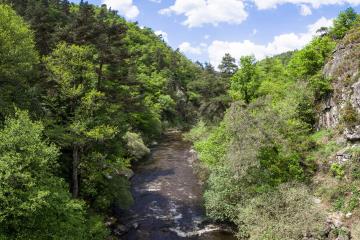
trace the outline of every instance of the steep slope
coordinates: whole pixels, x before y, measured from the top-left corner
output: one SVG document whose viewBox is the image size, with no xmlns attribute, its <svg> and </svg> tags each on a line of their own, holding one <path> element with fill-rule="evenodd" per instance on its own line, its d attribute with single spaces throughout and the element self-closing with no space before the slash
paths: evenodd
<svg viewBox="0 0 360 240">
<path fill-rule="evenodd" d="M 319 206 L 327 210 L 328 214 L 328 222 L 335 229 L 340 229 L 343 233 L 336 235 L 331 231 L 327 239 L 335 239 L 336 236 L 342 239 L 359 239 L 360 235 L 360 228 L 359 221 L 360 217 L 359 206 L 360 189 L 359 184 L 360 154 L 359 156 L 360 124 L 360 76 L 359 72 L 360 66 L 360 27 L 356 26 L 346 34 L 344 38 L 339 42 L 330 59 L 324 67 L 323 72 L 324 76 L 331 79 L 332 91 L 321 102 L 318 106 L 318 123 L 319 129 L 318 136 L 323 135 L 317 139 L 319 147 L 317 151 L 317 155 L 320 168 L 314 179 L 315 191 L 322 201 Z"/>
<path fill-rule="evenodd" d="M 356 27 L 346 35 L 344 39 L 338 44 L 330 61 L 324 66 L 324 75 L 333 80 L 332 83 L 333 92 L 326 98 L 324 100 L 321 105 L 321 110 L 319 118 L 319 124 L 320 128 L 326 128 L 343 127 L 344 133 L 347 140 L 352 141 L 360 140 L 360 130 L 358 114 L 360 113 L 360 76 L 359 72 L 360 62 L 360 27 Z"/>
</svg>

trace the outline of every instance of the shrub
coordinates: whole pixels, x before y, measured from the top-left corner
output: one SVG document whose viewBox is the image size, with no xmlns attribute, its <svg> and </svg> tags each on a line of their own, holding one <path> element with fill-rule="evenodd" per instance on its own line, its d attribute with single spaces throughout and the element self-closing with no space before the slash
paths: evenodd
<svg viewBox="0 0 360 240">
<path fill-rule="evenodd" d="M 184 134 L 184 139 L 190 141 L 194 143 L 195 142 L 205 139 L 209 134 L 209 127 L 207 127 L 204 121 L 199 121 L 196 125 L 195 127 L 194 127 L 188 132 Z"/>
<path fill-rule="evenodd" d="M 237 222 L 240 230 L 237 236 L 241 239 L 247 236 L 249 240 L 268 239 L 289 240 L 298 239 L 302 239 L 304 235 L 318 237 L 323 228 L 324 218 L 324 213 L 315 204 L 312 196 L 306 186 L 298 184 L 281 184 L 277 190 L 268 192 L 251 199 L 239 209 Z"/>
<path fill-rule="evenodd" d="M 342 116 L 342 120 L 345 124 L 347 127 L 351 128 L 355 126 L 359 123 L 360 119 L 359 113 L 357 111 L 351 104 L 352 103 L 347 103 L 344 109 L 343 110 Z"/>
<path fill-rule="evenodd" d="M 234 174 L 230 169 L 223 166 L 220 166 L 213 169 L 209 177 L 207 184 L 206 190 L 204 196 L 207 215 L 213 219 L 222 221 L 229 220 L 233 221 L 237 218 L 236 210 L 236 206 L 240 201 L 242 196 L 240 183 L 234 178 Z"/>
<path fill-rule="evenodd" d="M 321 99 L 332 91 L 331 80 L 332 79 L 327 78 L 323 75 L 321 71 L 319 71 L 319 72 L 312 76 L 309 80 L 310 85 L 314 92 L 316 99 L 319 100 Z"/>
<path fill-rule="evenodd" d="M 209 135 L 208 138 L 195 142 L 195 148 L 199 155 L 200 160 L 204 163 L 209 166 L 213 166 L 221 162 L 224 158 L 228 150 L 230 137 L 228 132 L 224 123 L 221 123 L 219 127 L 214 129 Z"/>
<path fill-rule="evenodd" d="M 345 175 L 345 167 L 342 165 L 337 163 L 333 163 L 331 166 L 330 170 L 334 177 L 335 176 L 337 178 L 342 179 Z"/>
<path fill-rule="evenodd" d="M 127 131 L 123 138 L 126 142 L 129 153 L 133 156 L 135 160 L 138 160 L 144 157 L 150 153 L 150 149 L 145 145 L 140 135 L 136 133 Z"/>
</svg>

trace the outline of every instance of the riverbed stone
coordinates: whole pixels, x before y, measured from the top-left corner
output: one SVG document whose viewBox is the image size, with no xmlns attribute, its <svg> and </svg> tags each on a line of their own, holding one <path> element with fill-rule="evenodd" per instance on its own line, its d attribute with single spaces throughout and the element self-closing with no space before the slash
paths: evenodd
<svg viewBox="0 0 360 240">
<path fill-rule="evenodd" d="M 114 231 L 113 231 L 116 236 L 121 236 L 125 234 L 129 231 L 129 228 L 127 226 L 120 224 L 119 224 L 115 227 Z"/>
</svg>

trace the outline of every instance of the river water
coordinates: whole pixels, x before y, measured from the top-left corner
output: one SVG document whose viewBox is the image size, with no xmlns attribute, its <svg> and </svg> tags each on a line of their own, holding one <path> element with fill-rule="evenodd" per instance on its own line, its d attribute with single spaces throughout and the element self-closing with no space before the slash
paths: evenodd
<svg viewBox="0 0 360 240">
<path fill-rule="evenodd" d="M 235 238 L 227 233 L 219 231 L 211 231 L 220 228 L 217 226 L 204 224 L 205 214 L 202 204 L 202 187 L 193 171 L 191 160 L 190 144 L 181 139 L 181 134 L 177 132 L 169 132 L 163 138 L 160 144 L 153 148 L 151 156 L 149 160 L 137 167 L 135 171 L 135 175 L 132 179 L 132 191 L 134 199 L 134 204 L 129 211 L 122 219 L 126 224 L 130 224 L 134 226 L 122 239 L 133 240 L 175 240 L 179 239 L 208 240 L 234 240 Z"/>
</svg>

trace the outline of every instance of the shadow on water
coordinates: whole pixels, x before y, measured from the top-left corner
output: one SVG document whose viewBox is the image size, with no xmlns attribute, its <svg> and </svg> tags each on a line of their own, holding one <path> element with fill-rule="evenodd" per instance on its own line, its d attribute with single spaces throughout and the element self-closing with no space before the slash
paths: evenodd
<svg viewBox="0 0 360 240">
<path fill-rule="evenodd" d="M 125 240 L 174 240 L 178 239 L 211 240 L 234 240 L 234 236 L 218 231 L 210 231 L 214 229 L 220 230 L 218 226 L 208 225 L 204 224 L 205 218 L 205 213 L 202 200 L 202 188 L 192 169 L 191 161 L 190 144 L 181 140 L 181 134 L 176 132 L 167 133 L 162 142 L 157 146 L 153 148 L 151 156 L 147 162 L 136 167 L 135 174 L 131 181 L 132 185 L 132 192 L 134 199 L 134 204 L 128 211 L 117 213 L 123 223 L 134 227 L 121 238 Z"/>
</svg>

